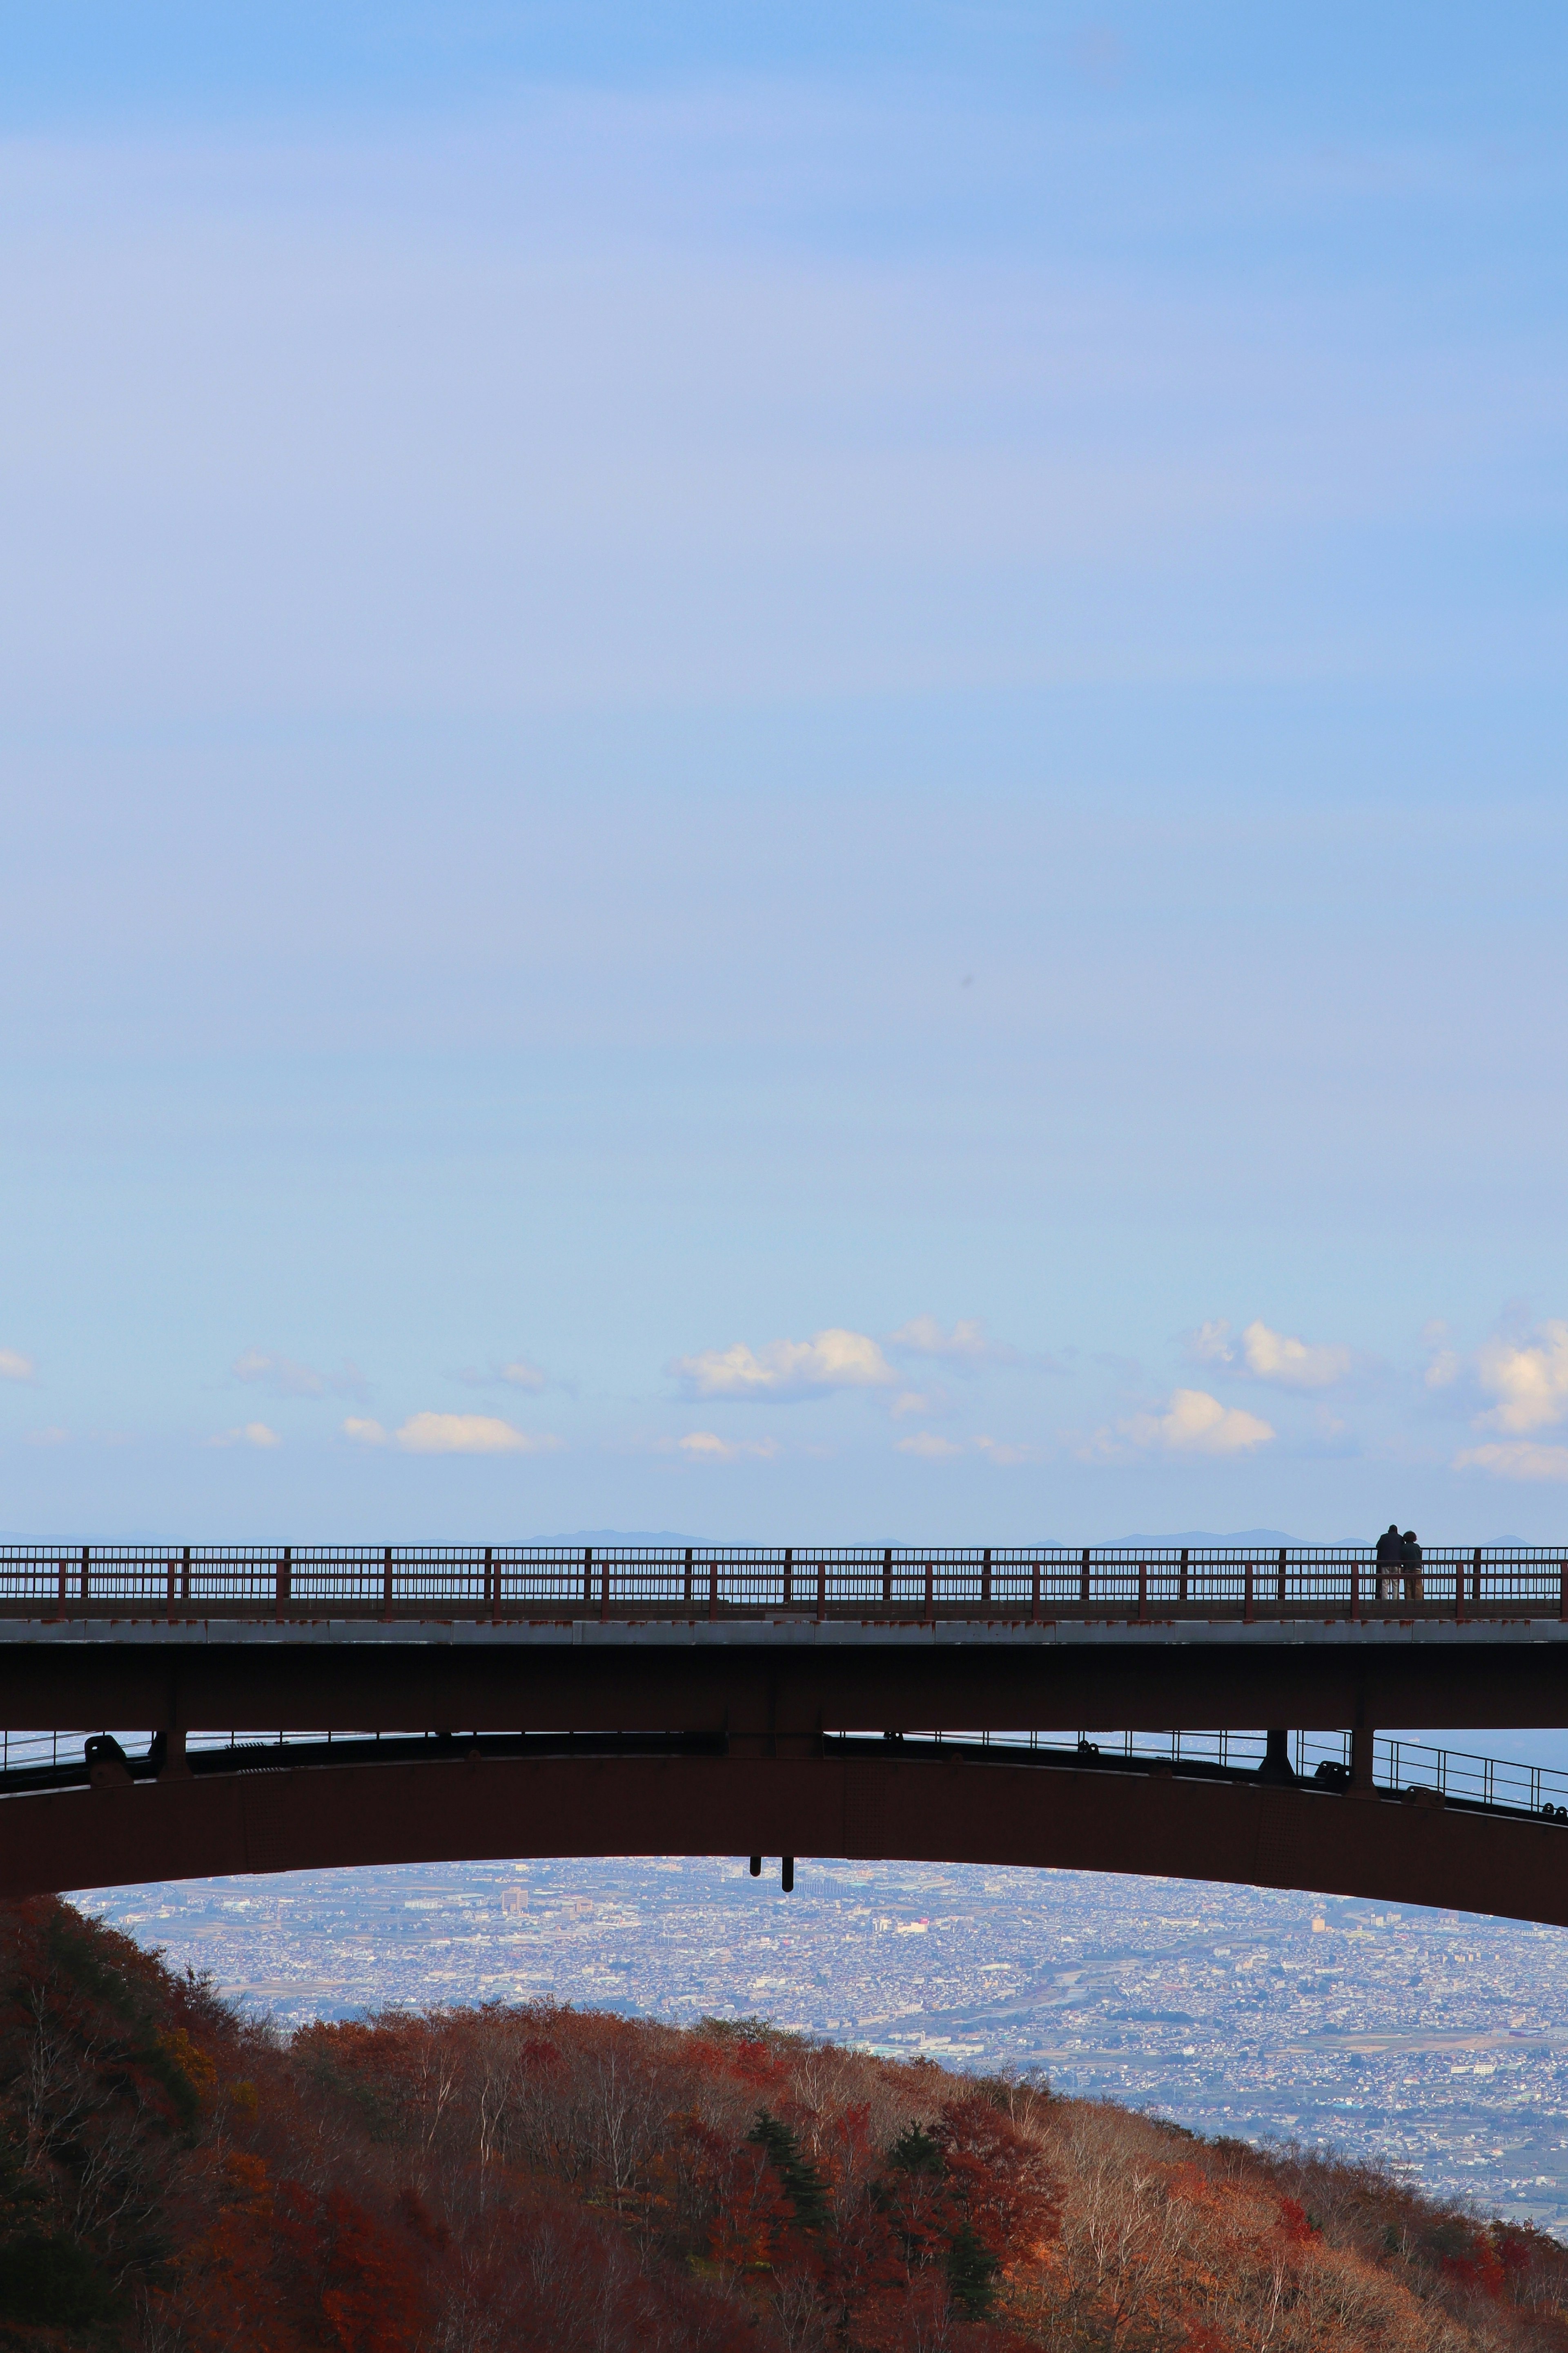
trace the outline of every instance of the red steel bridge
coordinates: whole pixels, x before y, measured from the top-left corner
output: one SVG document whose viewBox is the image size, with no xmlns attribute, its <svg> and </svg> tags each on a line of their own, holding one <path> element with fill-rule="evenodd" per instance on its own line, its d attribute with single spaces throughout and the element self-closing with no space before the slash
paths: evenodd
<svg viewBox="0 0 1568 2353">
<path fill-rule="evenodd" d="M 97 1546 L 0 1546 L 0 1894 L 343 1863 L 610 1853 L 750 1853 L 811 1854 L 1096 1868 L 1265 1883 L 1568 1922 L 1568 1778 L 1412 1750 L 1400 1729 L 1445 1723 L 1499 1727 L 1568 1725 L 1568 1548 L 1430 1548 L 1418 1571 L 1380 1579 L 1371 1549 L 728 1548 Z"/>
</svg>

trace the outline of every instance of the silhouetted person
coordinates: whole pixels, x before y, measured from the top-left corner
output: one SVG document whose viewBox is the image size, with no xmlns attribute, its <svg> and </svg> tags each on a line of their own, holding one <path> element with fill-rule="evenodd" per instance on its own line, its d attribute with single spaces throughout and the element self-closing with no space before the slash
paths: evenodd
<svg viewBox="0 0 1568 2353">
<path fill-rule="evenodd" d="M 1376 1588 L 1378 1600 L 1386 1600 L 1397 1598 L 1398 1581 L 1403 1569 L 1404 1541 L 1395 1522 L 1376 1540 Z"/>
<path fill-rule="evenodd" d="M 1401 1540 L 1401 1563 L 1404 1579 L 1404 1594 L 1405 1600 L 1422 1601 L 1424 1598 L 1423 1558 L 1422 1550 L 1415 1532 L 1405 1531 Z"/>
</svg>

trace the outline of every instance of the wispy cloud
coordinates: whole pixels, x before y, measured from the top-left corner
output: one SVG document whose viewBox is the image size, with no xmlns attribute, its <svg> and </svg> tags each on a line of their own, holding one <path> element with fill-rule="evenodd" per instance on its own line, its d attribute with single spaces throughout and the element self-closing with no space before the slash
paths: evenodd
<svg viewBox="0 0 1568 2353">
<path fill-rule="evenodd" d="M 50 1426 L 26 1432 L 25 1443 L 37 1447 L 51 1447 L 67 1443 L 69 1438 L 69 1430 L 63 1426 Z"/>
<path fill-rule="evenodd" d="M 264 1386 L 279 1396 L 293 1398 L 318 1397 L 328 1393 L 359 1395 L 368 1387 L 357 1366 L 346 1363 L 337 1373 L 325 1373 L 281 1355 L 253 1347 L 244 1350 L 230 1367 L 235 1377 L 245 1383 Z"/>
<path fill-rule="evenodd" d="M 946 1390 L 939 1387 L 924 1391 L 904 1391 L 892 1400 L 889 1409 L 893 1419 L 928 1418 L 947 1413 L 952 1409 L 952 1401 Z"/>
<path fill-rule="evenodd" d="M 1325 1388 L 1348 1377 L 1352 1366 L 1352 1350 L 1341 1344 L 1311 1343 L 1274 1330 L 1257 1318 L 1234 1340 L 1228 1321 L 1218 1319 L 1203 1323 L 1188 1341 L 1188 1353 L 1195 1362 L 1221 1364 L 1241 1370 L 1252 1377 L 1301 1389 Z"/>
<path fill-rule="evenodd" d="M 262 1421 L 253 1421 L 216 1435 L 206 1442 L 212 1447 L 222 1448 L 237 1445 L 244 1445 L 265 1450 L 278 1447 L 281 1442 L 279 1436 Z"/>
<path fill-rule="evenodd" d="M 1180 1456 L 1224 1457 L 1245 1453 L 1273 1440 L 1277 1433 L 1267 1421 L 1238 1409 L 1227 1408 L 1206 1391 L 1177 1388 L 1163 1412 L 1140 1414 L 1120 1423 L 1114 1435 L 1101 1431 L 1085 1451 L 1091 1459 L 1111 1460 L 1126 1447 L 1138 1451 Z"/>
<path fill-rule="evenodd" d="M 426 1411 L 412 1416 L 398 1428 L 395 1442 L 404 1451 L 420 1454 L 532 1455 L 561 1451 L 564 1442 L 555 1435 L 527 1432 L 499 1418 L 480 1415 L 457 1415 Z"/>
<path fill-rule="evenodd" d="M 727 1440 L 712 1431 L 700 1430 L 688 1433 L 674 1441 L 673 1449 L 686 1460 L 700 1462 L 731 1462 L 742 1459 L 774 1460 L 780 1452 L 778 1443 L 771 1439 L 749 1441 Z"/>
<path fill-rule="evenodd" d="M 951 1461 L 961 1455 L 964 1450 L 960 1444 L 930 1431 L 921 1431 L 898 1440 L 895 1443 L 895 1451 L 918 1459 L 934 1461 Z"/>
<path fill-rule="evenodd" d="M 0 1348 L 0 1379 L 31 1383 L 37 1378 L 36 1365 L 32 1358 L 18 1351 L 8 1348 Z"/>
<path fill-rule="evenodd" d="M 975 1449 L 996 1468 L 1015 1467 L 1041 1460 L 1041 1450 L 1034 1445 L 997 1440 L 983 1434 L 974 1440 Z"/>
<path fill-rule="evenodd" d="M 915 1316 L 890 1335 L 886 1345 L 900 1353 L 970 1364 L 1013 1361 L 1018 1352 L 986 1336 L 981 1318 L 960 1319 L 946 1331 L 932 1315 L 923 1314 Z"/>
<path fill-rule="evenodd" d="M 540 1393 L 549 1385 L 546 1372 L 521 1356 L 504 1364 L 492 1364 L 487 1368 L 467 1367 L 456 1377 L 465 1385 L 475 1388 L 506 1385 L 531 1393 Z"/>
<path fill-rule="evenodd" d="M 1494 1441 L 1458 1452 L 1454 1459 L 1455 1469 L 1479 1469 L 1503 1479 L 1520 1482 L 1568 1482 L 1568 1444 L 1545 1444 L 1525 1439 L 1507 1441 Z"/>
<path fill-rule="evenodd" d="M 743 1343 L 674 1360 L 668 1368 L 692 1396 L 706 1398 L 790 1400 L 817 1396 L 839 1389 L 873 1388 L 892 1385 L 896 1377 L 877 1341 L 866 1335 L 835 1326 L 819 1332 L 810 1341 L 776 1340 L 757 1350 Z"/>
<path fill-rule="evenodd" d="M 342 1425 L 343 1433 L 356 1443 L 372 1446 L 384 1446 L 391 1442 L 390 1434 L 380 1422 L 374 1419 L 350 1417 Z"/>
</svg>

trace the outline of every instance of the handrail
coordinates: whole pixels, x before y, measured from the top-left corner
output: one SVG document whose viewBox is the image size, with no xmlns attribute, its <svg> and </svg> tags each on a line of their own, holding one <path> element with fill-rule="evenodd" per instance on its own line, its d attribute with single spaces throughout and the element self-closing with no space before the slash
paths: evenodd
<svg viewBox="0 0 1568 2353">
<path fill-rule="evenodd" d="M 1417 1570 L 1378 1570 L 1373 1546 L 203 1546 L 0 1545 L 0 1618 L 471 1616 L 487 1620 L 758 1616 L 900 1621 L 956 1618 L 1037 1622 L 1066 1619 L 1394 1619 L 1568 1615 L 1568 1546 L 1431 1546 Z"/>
<path fill-rule="evenodd" d="M 1263 1731 L 994 1733 L 937 1728 L 903 1734 L 827 1733 L 827 1749 L 858 1753 L 890 1743 L 902 1758 L 944 1753 L 1100 1770 L 1169 1770 L 1186 1777 L 1243 1782 L 1278 1777 L 1261 1772 L 1269 1753 Z M 268 1733 L 193 1730 L 184 1742 L 184 1755 L 197 1771 L 364 1762 L 482 1754 L 720 1753 L 725 1745 L 722 1735 L 671 1731 L 628 1734 L 598 1730 L 538 1735 L 332 1732 L 329 1730 Z M 1568 1826 L 1568 1771 L 1470 1754 L 1379 1734 L 1374 1737 L 1372 1796 L 1437 1799 L 1466 1810 L 1510 1816 L 1531 1815 Z M 79 1785 L 89 1778 L 88 1741 L 104 1739 L 102 1733 L 0 1731 L 0 1797 Z M 1296 1732 L 1289 1741 L 1293 1776 L 1300 1785 L 1338 1793 L 1351 1786 L 1350 1734 Z M 160 1767 L 153 1735 L 122 1729 L 107 1736 L 136 1778 L 155 1778 Z"/>
<path fill-rule="evenodd" d="M 1373 1785 L 1385 1793 L 1431 1792 L 1453 1802 L 1487 1810 L 1544 1815 L 1568 1820 L 1568 1770 L 1481 1756 L 1378 1732 L 1373 1741 Z M 1103 1765 L 1168 1765 L 1177 1770 L 1257 1774 L 1268 1756 L 1268 1735 L 1260 1730 L 1077 1732 L 1065 1749 L 1058 1749 L 1059 1736 L 1036 1731 L 971 1732 L 933 1729 L 905 1735 L 906 1742 L 967 1749 L 1024 1750 L 1048 1757 L 1065 1753 Z M 1352 1764 L 1350 1732 L 1295 1732 L 1289 1738 L 1290 1765 L 1297 1781 L 1337 1787 L 1348 1785 Z"/>
</svg>

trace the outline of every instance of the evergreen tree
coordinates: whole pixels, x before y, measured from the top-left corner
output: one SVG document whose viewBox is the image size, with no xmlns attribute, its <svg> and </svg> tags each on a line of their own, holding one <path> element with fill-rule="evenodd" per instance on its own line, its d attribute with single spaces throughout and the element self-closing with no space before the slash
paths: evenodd
<svg viewBox="0 0 1568 2353">
<path fill-rule="evenodd" d="M 792 2204 L 798 2227 L 808 2232 L 824 2230 L 829 2218 L 826 2186 L 816 2168 L 802 2151 L 797 2134 L 765 2109 L 760 2109 L 748 2140 L 763 2147 Z"/>
</svg>

